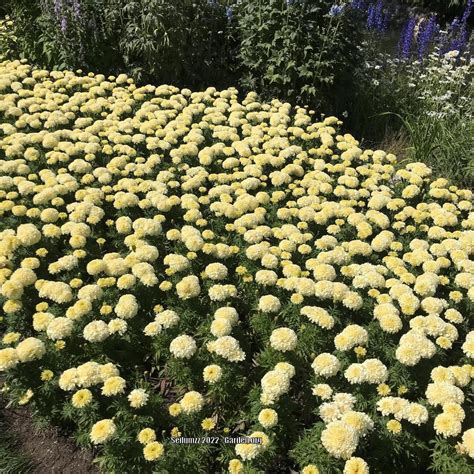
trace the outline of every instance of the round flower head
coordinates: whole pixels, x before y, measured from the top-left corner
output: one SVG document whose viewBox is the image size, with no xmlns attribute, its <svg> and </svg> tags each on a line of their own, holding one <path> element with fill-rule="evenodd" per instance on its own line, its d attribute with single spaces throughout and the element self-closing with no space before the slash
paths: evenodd
<svg viewBox="0 0 474 474">
<path fill-rule="evenodd" d="M 258 308 L 261 311 L 265 313 L 274 313 L 279 311 L 281 307 L 281 304 L 278 298 L 272 295 L 266 295 L 261 297 L 259 301 Z"/>
<path fill-rule="evenodd" d="M 217 321 L 219 319 L 223 319 L 227 320 L 233 325 L 237 324 L 238 320 L 238 314 L 234 307 L 222 307 L 218 309 L 217 309 L 215 313 L 214 312 L 214 317 Z"/>
<path fill-rule="evenodd" d="M 116 431 L 116 427 L 112 419 L 103 419 L 94 424 L 90 432 L 90 438 L 93 444 L 101 444 L 105 443 L 111 439 L 115 435 Z"/>
<path fill-rule="evenodd" d="M 260 443 L 254 443 L 236 444 L 235 449 L 236 454 L 244 460 L 251 460 L 257 457 L 261 452 L 265 451 L 270 441 L 268 437 L 265 433 L 261 432 L 253 432 L 248 438 L 260 438 Z"/>
<path fill-rule="evenodd" d="M 153 441 L 149 443 L 143 448 L 143 452 L 144 458 L 148 461 L 155 461 L 162 457 L 164 454 L 164 448 L 163 444 L 160 443 L 155 441 Z"/>
<path fill-rule="evenodd" d="M 46 332 L 49 338 L 53 340 L 59 340 L 64 339 L 70 336 L 72 332 L 74 324 L 72 320 L 64 317 L 59 317 L 53 319 L 47 326 Z"/>
<path fill-rule="evenodd" d="M 229 474 L 239 474 L 243 472 L 244 466 L 242 462 L 240 460 L 236 459 L 232 459 L 231 461 L 230 459 L 228 466 L 228 470 Z"/>
<path fill-rule="evenodd" d="M 120 298 L 115 308 L 115 312 L 119 318 L 126 319 L 130 319 L 134 317 L 138 312 L 139 307 L 135 295 L 124 295 L 120 297 Z"/>
<path fill-rule="evenodd" d="M 16 349 L 12 348 L 6 348 L 4 349 L 0 349 L 0 371 L 6 371 L 14 368 L 19 362 L 19 357 Z"/>
<path fill-rule="evenodd" d="M 294 331 L 288 328 L 278 328 L 273 331 L 270 337 L 270 344 L 273 349 L 283 352 L 294 350 L 297 344 L 297 337 Z"/>
<path fill-rule="evenodd" d="M 171 310 L 165 310 L 158 313 L 159 314 L 155 317 L 155 321 L 161 325 L 164 329 L 168 329 L 175 326 L 179 321 L 180 319 L 178 315 L 175 311 Z"/>
<path fill-rule="evenodd" d="M 203 396 L 199 393 L 195 391 L 190 391 L 185 394 L 180 402 L 180 407 L 181 405 L 182 411 L 186 414 L 191 414 L 199 411 L 203 408 L 204 404 L 204 400 Z"/>
<path fill-rule="evenodd" d="M 83 389 L 79 390 L 73 395 L 71 400 L 72 404 L 75 408 L 82 408 L 88 405 L 89 405 L 93 398 L 91 391 L 87 389 Z"/>
<path fill-rule="evenodd" d="M 263 393 L 267 397 L 265 397 L 268 402 L 272 403 L 277 400 L 280 396 L 288 391 L 290 386 L 290 380 L 288 376 L 285 372 L 277 370 L 273 370 L 266 373 L 263 377 L 261 381 L 261 385 Z"/>
<path fill-rule="evenodd" d="M 434 428 L 437 434 L 442 436 L 445 438 L 457 436 L 461 433 L 462 429 L 461 423 L 458 419 L 454 418 L 448 413 L 442 413 L 437 415 L 434 421 Z"/>
<path fill-rule="evenodd" d="M 316 375 L 320 375 L 326 377 L 330 377 L 335 375 L 340 369 L 340 363 L 336 356 L 328 353 L 323 353 L 316 357 L 311 365 Z"/>
<path fill-rule="evenodd" d="M 147 393 L 144 389 L 135 389 L 130 392 L 130 393 L 127 398 L 128 398 L 131 408 L 140 408 L 146 405 L 150 396 Z"/>
<path fill-rule="evenodd" d="M 205 381 L 211 384 L 218 382 L 221 379 L 222 375 L 222 371 L 221 367 L 215 364 L 211 364 L 211 365 L 206 366 L 203 371 L 203 375 L 204 381 Z"/>
<path fill-rule="evenodd" d="M 245 359 L 245 353 L 241 349 L 239 344 L 237 340 L 231 336 L 224 336 L 208 343 L 207 346 L 208 351 L 215 353 L 220 356 L 232 362 L 237 362 L 241 361 Z"/>
<path fill-rule="evenodd" d="M 209 278 L 213 280 L 221 280 L 226 278 L 228 274 L 228 270 L 226 266 L 220 263 L 213 263 L 206 266 L 205 271 L 205 275 Z"/>
<path fill-rule="evenodd" d="M 104 384 L 102 388 L 102 394 L 106 396 L 111 396 L 124 393 L 126 382 L 122 377 L 118 376 L 114 376 L 105 380 Z"/>
<path fill-rule="evenodd" d="M 108 338 L 110 334 L 110 331 L 108 327 L 107 323 L 101 320 L 93 321 L 85 326 L 83 332 L 83 337 L 89 342 L 96 343 L 101 342 Z"/>
<path fill-rule="evenodd" d="M 276 411 L 272 409 L 266 409 L 268 408 L 261 410 L 258 416 L 258 420 L 261 425 L 265 428 L 271 428 L 277 424 L 278 422 L 278 415 Z"/>
<path fill-rule="evenodd" d="M 144 428 L 139 432 L 138 436 L 138 440 L 141 444 L 146 445 L 156 440 L 156 434 L 154 430 L 150 428 Z"/>
<path fill-rule="evenodd" d="M 343 474 L 369 474 L 369 467 L 366 461 L 361 458 L 357 457 L 352 457 L 346 461 L 344 467 Z"/>
<path fill-rule="evenodd" d="M 36 338 L 31 337 L 22 341 L 17 345 L 16 350 L 16 354 L 20 362 L 29 362 L 38 359 L 42 358 L 46 352 L 46 348 L 43 342 Z"/>
<path fill-rule="evenodd" d="M 192 275 L 193 276 L 188 276 L 182 279 L 176 286 L 176 290 L 179 297 L 184 300 L 190 299 L 195 297 L 199 295 L 201 290 L 199 280 L 196 276 Z"/>
<path fill-rule="evenodd" d="M 321 435 L 321 441 L 325 449 L 333 456 L 337 458 L 348 459 L 350 458 L 357 447 L 359 438 L 355 429 L 351 426 L 346 424 L 341 421 L 331 421 L 323 431 Z"/>
<path fill-rule="evenodd" d="M 471 459 L 474 458 L 474 428 L 472 428 L 465 431 L 462 436 L 462 441 L 461 445 L 462 451 L 466 453 Z"/>
<path fill-rule="evenodd" d="M 318 384 L 313 387 L 312 391 L 313 395 L 317 396 L 323 400 L 328 400 L 331 396 L 333 392 L 333 391 L 329 385 L 325 384 Z"/>
<path fill-rule="evenodd" d="M 283 372 L 290 380 L 296 373 L 294 366 L 286 362 L 280 362 L 275 365 L 274 370 Z"/>
<path fill-rule="evenodd" d="M 190 336 L 186 335 L 181 335 L 172 340 L 170 344 L 170 352 L 177 358 L 185 359 L 189 359 L 193 356 L 197 349 L 196 341 Z"/>
<path fill-rule="evenodd" d="M 320 472 L 316 465 L 312 464 L 308 464 L 301 470 L 301 474 L 320 474 Z"/>
</svg>

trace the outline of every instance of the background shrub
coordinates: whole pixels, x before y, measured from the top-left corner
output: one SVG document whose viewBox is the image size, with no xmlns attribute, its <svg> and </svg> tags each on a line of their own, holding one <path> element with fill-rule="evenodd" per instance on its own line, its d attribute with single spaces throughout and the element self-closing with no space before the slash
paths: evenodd
<svg viewBox="0 0 474 474">
<path fill-rule="evenodd" d="M 243 0 L 237 4 L 235 25 L 240 41 L 239 61 L 240 67 L 240 83 L 243 88 L 255 90 L 267 97 L 277 97 L 299 103 L 322 107 L 328 112 L 340 109 L 340 104 L 346 104 L 348 86 L 361 58 L 359 48 L 362 38 L 360 25 L 354 21 L 355 10 L 343 15 L 334 15 L 331 10 L 333 0 L 288 1 L 282 0 L 259 1 Z"/>
<path fill-rule="evenodd" d="M 109 72 L 120 69 L 121 63 L 114 47 L 117 39 L 116 35 L 108 36 L 105 29 L 105 16 L 106 0 L 75 0 L 68 2 L 61 0 L 41 0 L 41 2 L 31 2 L 27 0 L 15 0 L 11 5 L 17 35 L 20 39 L 19 46 L 22 56 L 33 62 L 45 67 L 62 69 L 69 68 L 99 69 L 105 72 Z"/>
<path fill-rule="evenodd" d="M 10 59 L 14 57 L 17 53 L 17 38 L 14 33 L 13 26 L 13 21 L 7 16 L 3 18 L 0 17 L 0 58 L 5 59 Z"/>
<path fill-rule="evenodd" d="M 117 48 L 127 72 L 140 81 L 152 81 L 160 83 L 171 83 L 182 86 L 222 85 L 228 81 L 230 68 L 228 49 L 225 35 L 227 24 L 226 8 L 217 2 L 205 0 L 180 0 L 172 2 L 160 0 L 141 1 L 115 0 L 108 0 L 105 16 L 109 37 L 113 37 L 115 32 L 119 32 Z"/>
<path fill-rule="evenodd" d="M 11 4 L 17 34 L 21 39 L 19 47 L 23 57 L 44 67 L 64 69 L 83 69 L 112 74 L 126 72 L 139 82 L 170 83 L 182 86 L 199 87 L 210 84 L 220 86 L 226 82 L 231 62 L 227 53 L 229 43 L 225 39 L 227 19 L 225 6 L 205 0 L 180 0 L 173 2 L 163 0 L 137 1 L 119 0 L 42 0 L 38 3 L 27 0 L 17 0 Z"/>
<path fill-rule="evenodd" d="M 467 5 L 469 0 L 403 0 L 402 3 L 407 4 L 405 5 L 425 8 L 442 16 L 446 17 L 450 16 L 451 17 L 456 15 L 462 12 L 463 7 Z"/>
</svg>

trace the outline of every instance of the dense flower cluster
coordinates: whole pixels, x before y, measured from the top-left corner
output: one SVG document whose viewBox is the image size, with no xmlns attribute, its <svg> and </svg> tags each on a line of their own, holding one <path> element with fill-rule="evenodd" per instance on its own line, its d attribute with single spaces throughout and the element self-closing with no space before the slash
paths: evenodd
<svg viewBox="0 0 474 474">
<path fill-rule="evenodd" d="M 41 70 L 17 61 L 0 63 L 0 299 L 3 311 L 0 369 L 6 376 L 5 392 L 19 403 L 34 403 L 38 411 L 72 419 L 86 442 L 101 445 L 105 470 L 123 469 L 125 464 L 166 472 L 200 472 L 207 469 L 234 472 L 286 472 L 296 467 L 307 473 L 338 467 L 339 472 L 390 472 L 393 455 L 402 467 L 418 456 L 401 457 L 399 447 L 429 451 L 435 434 L 462 459 L 474 456 L 472 428 L 466 424 L 474 351 L 474 337 L 468 325 L 474 302 L 474 216 L 471 192 L 431 177 L 431 169 L 418 162 L 397 169 L 395 155 L 362 148 L 354 137 L 339 132 L 340 121 L 333 116 L 317 120 L 312 111 L 275 100 L 264 104 L 252 93 L 239 102 L 236 89 L 195 92 L 164 85 L 138 87 L 124 75 L 110 77 Z M 179 437 L 230 436 L 248 437 L 233 444 L 183 446 L 176 442 Z M 385 453 L 371 447 L 383 438 Z"/>
</svg>

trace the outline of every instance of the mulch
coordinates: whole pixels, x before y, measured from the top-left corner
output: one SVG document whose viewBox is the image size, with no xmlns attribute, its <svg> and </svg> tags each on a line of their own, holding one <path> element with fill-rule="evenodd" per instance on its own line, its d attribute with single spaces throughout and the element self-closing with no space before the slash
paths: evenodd
<svg viewBox="0 0 474 474">
<path fill-rule="evenodd" d="M 61 433 L 60 429 L 51 426 L 40 430 L 34 425 L 31 414 L 27 408 L 6 408 L 4 400 L 0 400 L 0 407 L 1 415 L 6 426 L 16 441 L 18 450 L 24 454 L 32 463 L 33 467 L 32 474 L 99 474 L 97 466 L 93 464 L 94 455 L 92 451 L 79 448 L 72 439 Z"/>
</svg>

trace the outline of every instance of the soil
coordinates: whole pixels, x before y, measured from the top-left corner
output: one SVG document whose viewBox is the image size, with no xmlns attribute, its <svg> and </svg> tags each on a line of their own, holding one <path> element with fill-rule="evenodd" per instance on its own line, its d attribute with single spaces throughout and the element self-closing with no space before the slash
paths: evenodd
<svg viewBox="0 0 474 474">
<path fill-rule="evenodd" d="M 65 474 L 98 474 L 99 470 L 92 462 L 94 458 L 93 452 L 89 450 L 84 450 L 77 447 L 73 440 L 62 434 L 58 428 L 52 427 L 39 430 L 35 427 L 30 412 L 25 408 L 5 408 L 4 403 L 0 403 L 1 416 L 14 437 L 18 443 L 18 449 L 33 463 L 33 469 L 27 474 Z"/>
</svg>

